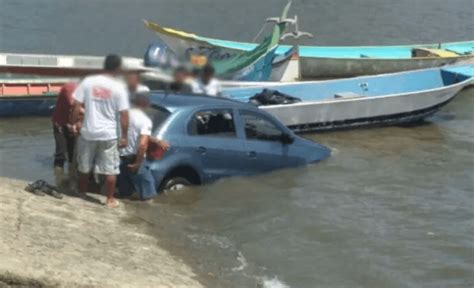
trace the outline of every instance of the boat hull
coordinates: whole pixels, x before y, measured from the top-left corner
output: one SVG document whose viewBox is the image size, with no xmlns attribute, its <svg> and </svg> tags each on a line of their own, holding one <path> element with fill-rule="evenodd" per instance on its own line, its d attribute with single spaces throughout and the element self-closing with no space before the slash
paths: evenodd
<svg viewBox="0 0 474 288">
<path fill-rule="evenodd" d="M 373 75 L 413 70 L 438 67 L 446 65 L 455 64 L 474 59 L 474 55 L 464 56 L 440 58 L 418 58 L 396 59 L 364 58 L 330 58 L 316 57 L 300 56 L 301 75 L 304 78 L 310 79 L 315 78 L 341 78 L 365 75 Z M 223 58 L 232 56 L 240 50 L 237 50 L 225 47 L 212 46 L 196 41 L 180 39 L 164 35 L 159 35 L 163 40 L 175 53 L 183 55 L 196 50 L 205 51 L 209 57 Z M 271 77 L 271 81 L 278 81 L 278 77 Z"/>
<path fill-rule="evenodd" d="M 16 97 L 0 97 L 0 117 L 12 117 L 35 116 L 51 116 L 56 100 L 55 94 L 50 96 L 38 96 Z"/>
<path fill-rule="evenodd" d="M 409 49 L 419 47 L 435 47 L 438 45 L 432 44 L 424 45 L 398 46 L 362 47 L 322 47 L 314 46 L 314 50 L 309 46 L 304 46 L 300 47 L 300 61 L 302 77 L 307 79 L 322 78 L 339 78 L 366 75 L 372 75 L 428 68 L 433 68 L 451 64 L 474 60 L 474 54 L 462 55 L 454 57 L 428 57 L 412 58 L 407 55 L 400 56 L 400 58 L 393 58 L 393 53 L 397 53 L 397 49 Z M 219 59 L 230 57 L 243 50 L 251 49 L 254 44 L 230 41 L 226 41 L 202 37 L 195 35 L 178 37 L 174 34 L 158 33 L 159 37 L 178 55 L 185 55 L 191 51 L 199 50 L 207 55 L 212 59 Z M 381 56 L 374 57 L 358 57 L 346 58 L 338 56 L 336 57 L 323 57 L 312 51 L 317 49 L 323 51 L 347 51 L 342 53 L 353 54 L 357 51 L 367 52 L 380 50 Z M 281 45 L 277 50 L 277 55 L 284 53 L 290 49 L 290 46 Z M 457 43 L 446 43 L 448 47 Z M 459 45 L 466 45 L 459 41 Z M 372 56 L 373 52 L 367 54 Z M 382 56 L 391 56 L 388 58 Z"/>
<path fill-rule="evenodd" d="M 298 80 L 301 78 L 300 71 L 298 49 L 294 48 L 289 50 L 285 53 L 280 55 L 276 55 L 272 60 L 271 73 L 269 80 L 275 82 L 290 82 Z"/>
<path fill-rule="evenodd" d="M 277 63 L 272 64 L 273 59 L 275 58 L 276 48 L 273 49 L 273 50 L 261 57 L 252 65 L 241 70 L 232 75 L 221 75 L 220 77 L 225 80 L 242 81 L 280 81 L 282 78 L 291 59 L 292 54 L 290 53 L 283 59 Z M 194 54 L 205 55 L 207 58 L 215 60 L 227 59 L 243 51 L 239 50 L 236 50 L 205 45 L 200 45 L 200 42 L 189 41 L 164 35 L 160 36 L 163 41 L 172 51 L 178 55 L 189 55 Z"/>
<path fill-rule="evenodd" d="M 83 77 L 88 75 L 102 73 L 104 57 L 76 55 L 60 55 L 32 54 L 0 53 L 0 73 L 25 74 L 29 75 L 44 76 L 77 77 Z M 164 81 L 170 80 L 172 78 L 160 69 L 145 67 L 142 59 L 130 57 L 123 57 L 123 69 L 127 71 L 147 72 L 151 72 L 155 73 L 157 79 Z"/>
<path fill-rule="evenodd" d="M 457 94 L 461 90 L 470 84 L 469 80 L 452 86 L 433 90 L 407 94 L 379 97 L 336 100 L 332 100 L 323 102 L 308 102 L 289 105 L 268 106 L 260 108 L 272 114 L 290 128 L 297 132 L 328 131 L 326 130 L 344 129 L 373 126 L 399 125 L 417 122 L 433 114 L 451 101 Z"/>
<path fill-rule="evenodd" d="M 240 70 L 228 75 L 223 75 L 221 76 L 223 79 L 235 81 L 269 81 L 272 71 L 272 60 L 275 56 L 276 46 L 275 48 L 258 58 L 255 62 L 248 66 Z"/>
<path fill-rule="evenodd" d="M 329 58 L 305 57 L 301 57 L 301 73 L 304 78 L 343 78 L 364 75 L 371 75 L 391 73 L 405 71 L 423 69 L 437 67 L 459 63 L 464 61 L 468 58 L 474 59 L 474 57 L 463 56 L 465 57 L 434 58 L 390 59 L 373 59 L 367 58 L 351 59 Z"/>
</svg>

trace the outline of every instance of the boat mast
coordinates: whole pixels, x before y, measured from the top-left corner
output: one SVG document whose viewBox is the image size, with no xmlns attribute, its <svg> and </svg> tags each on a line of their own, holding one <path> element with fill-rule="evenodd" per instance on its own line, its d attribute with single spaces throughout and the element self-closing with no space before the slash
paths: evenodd
<svg viewBox="0 0 474 288">
<path fill-rule="evenodd" d="M 308 32 L 303 31 L 299 30 L 298 17 L 298 15 L 295 15 L 293 19 L 285 19 L 291 24 L 293 24 L 293 31 L 286 33 L 281 36 L 280 40 L 283 41 L 288 38 L 292 38 L 294 40 L 293 42 L 292 40 L 294 49 L 295 49 L 299 60 L 299 54 L 300 50 L 298 39 L 302 38 L 303 37 L 314 38 L 314 35 Z M 298 79 L 301 79 L 301 69 L 299 64 L 298 67 Z"/>
</svg>

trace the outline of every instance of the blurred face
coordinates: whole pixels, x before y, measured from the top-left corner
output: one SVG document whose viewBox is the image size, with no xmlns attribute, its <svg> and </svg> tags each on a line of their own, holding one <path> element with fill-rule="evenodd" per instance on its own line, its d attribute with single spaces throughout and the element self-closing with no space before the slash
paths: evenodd
<svg viewBox="0 0 474 288">
<path fill-rule="evenodd" d="M 178 83 L 184 83 L 187 77 L 187 73 L 183 71 L 179 71 L 174 74 L 174 81 Z"/>
<path fill-rule="evenodd" d="M 138 73 L 131 73 L 127 75 L 126 80 L 127 86 L 129 90 L 130 91 L 135 92 L 140 82 L 139 75 Z"/>
<path fill-rule="evenodd" d="M 118 68 L 114 70 L 112 74 L 117 77 L 118 77 L 122 76 L 124 72 L 121 67 L 118 67 Z"/>
<path fill-rule="evenodd" d="M 136 100 L 135 101 L 135 105 L 140 108 L 145 109 L 149 106 L 149 100 L 147 96 L 142 95 L 138 95 Z"/>
</svg>

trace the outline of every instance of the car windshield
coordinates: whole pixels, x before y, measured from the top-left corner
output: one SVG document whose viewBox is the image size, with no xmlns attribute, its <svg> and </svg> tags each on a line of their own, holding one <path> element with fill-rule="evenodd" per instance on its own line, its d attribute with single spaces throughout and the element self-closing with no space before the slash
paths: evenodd
<svg viewBox="0 0 474 288">
<path fill-rule="evenodd" d="M 164 108 L 159 106 L 153 105 L 153 106 L 147 109 L 146 113 L 150 118 L 152 120 L 153 126 L 152 131 L 157 131 L 169 116 L 171 113 L 167 110 Z"/>
</svg>

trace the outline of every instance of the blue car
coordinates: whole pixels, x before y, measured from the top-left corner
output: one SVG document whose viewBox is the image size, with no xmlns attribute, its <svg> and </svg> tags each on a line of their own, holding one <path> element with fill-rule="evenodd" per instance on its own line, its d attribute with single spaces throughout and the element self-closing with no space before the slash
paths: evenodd
<svg viewBox="0 0 474 288">
<path fill-rule="evenodd" d="M 153 136 L 168 142 L 170 146 L 166 152 L 157 145 L 151 145 L 147 154 L 147 159 L 140 169 L 140 184 L 143 189 L 157 191 L 180 189 L 184 186 L 204 184 L 224 177 L 253 175 L 278 169 L 301 166 L 320 161 L 330 156 L 330 150 L 324 146 L 296 135 L 272 116 L 253 105 L 227 99 L 198 95 L 167 94 L 163 92 L 154 92 L 150 94 L 151 106 L 148 113 L 153 122 Z"/>
</svg>

